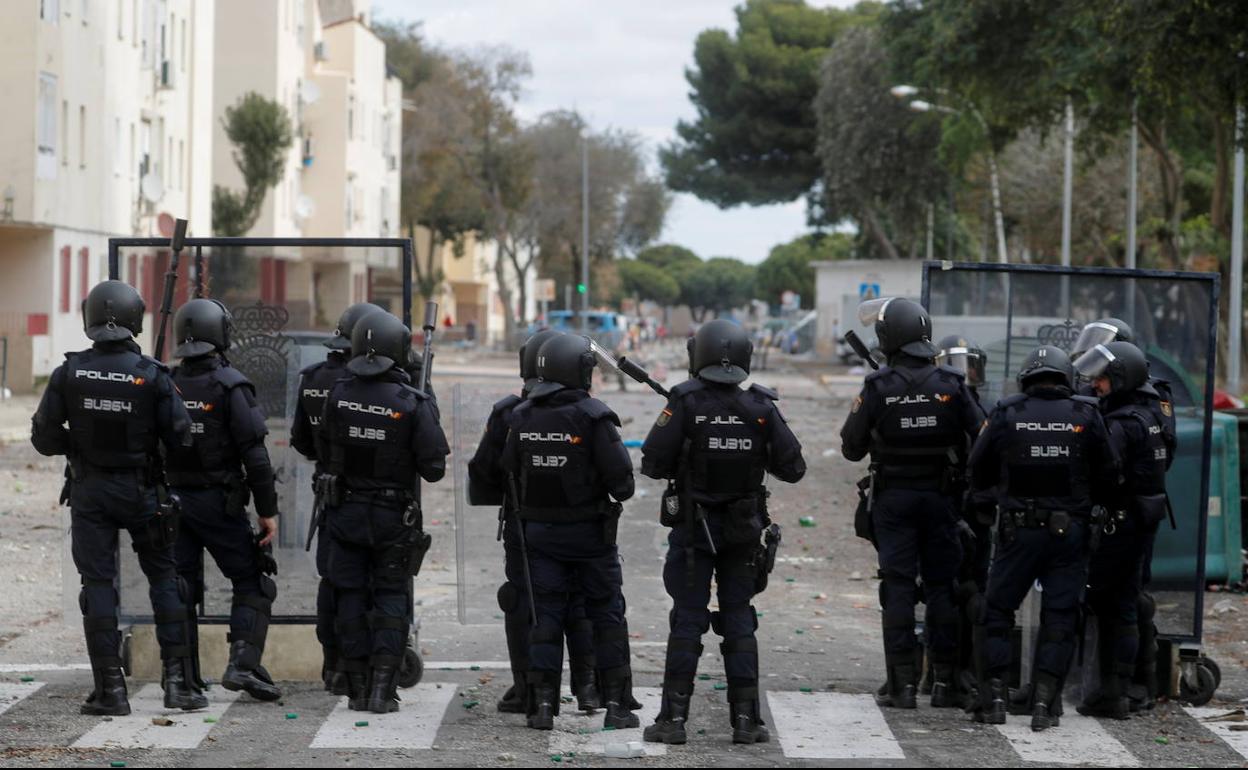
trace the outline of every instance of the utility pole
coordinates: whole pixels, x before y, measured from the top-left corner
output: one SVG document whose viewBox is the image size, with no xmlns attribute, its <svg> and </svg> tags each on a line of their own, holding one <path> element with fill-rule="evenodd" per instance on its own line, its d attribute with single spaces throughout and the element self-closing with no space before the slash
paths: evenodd
<svg viewBox="0 0 1248 770">
<path fill-rule="evenodd" d="M 1074 137 L 1075 130 L 1073 101 L 1068 97 L 1066 105 L 1065 118 L 1065 147 L 1062 219 L 1061 262 L 1063 266 L 1071 266 L 1071 237 L 1072 215 L 1073 179 L 1073 159 Z"/>
<path fill-rule="evenodd" d="M 1126 267 L 1133 269 L 1137 267 L 1137 237 L 1138 181 L 1138 97 L 1133 103 L 1129 144 L 1127 206 L 1127 210 Z"/>
<path fill-rule="evenodd" d="M 590 281 L 589 274 L 589 191 L 588 176 L 589 172 L 588 153 L 588 138 L 582 135 L 582 217 L 581 260 L 582 314 L 581 325 L 583 333 L 588 334 L 589 330 L 589 322 L 588 318 Z"/>
<path fill-rule="evenodd" d="M 1236 109 L 1235 134 L 1234 181 L 1232 222 L 1230 308 L 1229 312 L 1228 369 L 1227 388 L 1231 395 L 1238 397 L 1242 391 L 1240 381 L 1243 314 L 1244 210 L 1245 156 L 1243 145 L 1245 125 L 1244 107 L 1241 102 Z"/>
</svg>

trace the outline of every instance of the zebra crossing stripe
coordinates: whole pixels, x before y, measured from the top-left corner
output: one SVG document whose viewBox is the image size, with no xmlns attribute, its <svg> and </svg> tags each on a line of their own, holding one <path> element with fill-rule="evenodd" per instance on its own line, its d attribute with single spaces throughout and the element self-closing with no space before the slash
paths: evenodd
<svg viewBox="0 0 1248 770">
<path fill-rule="evenodd" d="M 1105 729 L 1096 718 L 1077 715 L 1072 704 L 1067 704 L 1059 726 L 1039 733 L 1030 731 L 1030 717 L 1010 717 L 1007 724 L 996 726 L 1022 760 L 1047 765 L 1083 765 L 1121 767 L 1140 767 L 1140 761 Z"/>
<path fill-rule="evenodd" d="M 26 698 L 32 695 L 45 685 L 41 682 L 18 683 L 0 682 L 0 714 L 2 714 Z"/>
<path fill-rule="evenodd" d="M 905 759 L 904 753 L 871 695 L 838 693 L 767 692 L 767 698 L 771 713 L 771 719 L 779 738 L 785 757 L 797 759 L 858 760 L 863 759 Z"/>
<path fill-rule="evenodd" d="M 638 715 L 641 726 L 633 729 L 603 731 L 602 726 L 604 712 L 600 710 L 592 714 L 572 712 L 565 708 L 555 722 L 555 726 L 548 742 L 549 754 L 605 754 L 607 744 L 621 744 L 635 741 L 641 743 L 644 727 L 654 722 L 661 707 L 661 688 L 634 688 L 634 696 L 642 705 L 642 709 L 633 713 Z M 658 756 L 667 754 L 666 744 L 644 743 L 645 756 Z"/>
<path fill-rule="evenodd" d="M 348 710 L 346 697 L 342 697 L 316 733 L 310 748 L 343 749 L 429 749 L 434 745 L 438 730 L 449 704 L 456 695 L 457 687 L 452 684 L 421 683 L 403 692 L 400 710 L 389 714 L 378 714 Z M 366 726 L 356 726 L 356 722 L 367 722 Z"/>
<path fill-rule="evenodd" d="M 163 704 L 163 690 L 159 684 L 153 683 L 144 686 L 130 701 L 132 712 L 129 716 L 111 718 L 111 721 L 102 721 L 75 742 L 72 748 L 171 749 L 196 749 L 228 709 L 240 695 L 216 686 L 207 691 L 209 706 L 205 709 L 189 712 L 165 708 Z M 154 724 L 153 719 L 162 717 L 172 720 L 173 725 L 163 726 Z M 212 724 L 204 720 L 209 717 L 214 718 Z"/>
<path fill-rule="evenodd" d="M 1243 722 L 1218 721 L 1212 722 L 1204 720 L 1225 715 L 1232 709 L 1203 707 L 1184 707 L 1184 710 L 1204 727 L 1217 736 L 1233 750 L 1248 760 L 1248 732 L 1232 730 L 1233 725 L 1243 725 Z"/>
</svg>

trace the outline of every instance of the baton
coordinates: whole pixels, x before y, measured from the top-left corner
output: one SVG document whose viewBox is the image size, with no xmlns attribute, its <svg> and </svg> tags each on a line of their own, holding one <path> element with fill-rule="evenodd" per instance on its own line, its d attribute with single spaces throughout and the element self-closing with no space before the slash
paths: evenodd
<svg viewBox="0 0 1248 770">
<path fill-rule="evenodd" d="M 879 365 L 872 357 L 869 350 L 858 336 L 855 331 L 849 330 L 844 334 L 844 339 L 859 356 L 869 365 L 875 370 L 879 370 Z"/>
<path fill-rule="evenodd" d="M 172 253 L 168 272 L 165 275 L 162 300 L 160 308 L 160 317 L 154 352 L 154 357 L 158 360 L 163 360 L 163 356 L 167 325 L 172 309 L 173 297 L 181 251 L 183 247 L 187 225 L 187 219 L 177 219 L 175 229 L 170 243 Z"/>
</svg>

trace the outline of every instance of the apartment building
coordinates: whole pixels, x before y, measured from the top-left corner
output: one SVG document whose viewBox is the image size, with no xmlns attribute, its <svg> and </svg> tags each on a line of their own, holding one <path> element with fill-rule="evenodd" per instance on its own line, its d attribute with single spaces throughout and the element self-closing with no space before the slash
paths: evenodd
<svg viewBox="0 0 1248 770">
<path fill-rule="evenodd" d="M 93 283 L 106 277 L 107 240 L 114 236 L 154 236 L 176 216 L 190 219 L 192 233 L 207 234 L 211 217 L 212 81 L 214 2 L 205 0 L 13 0 L 0 4 L 0 93 L 5 94 L 8 113 L 0 129 L 0 276 L 0 336 L 8 340 L 8 387 L 27 392 L 58 363 L 63 353 L 89 344 L 81 330 L 80 303 Z M 125 276 L 144 292 L 151 310 L 157 305 L 164 255 L 154 254 L 128 262 Z"/>
</svg>

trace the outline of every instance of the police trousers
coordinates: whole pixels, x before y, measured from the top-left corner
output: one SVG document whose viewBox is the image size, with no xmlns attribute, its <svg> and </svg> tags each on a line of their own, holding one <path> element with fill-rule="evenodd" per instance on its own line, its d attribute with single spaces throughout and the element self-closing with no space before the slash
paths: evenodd
<svg viewBox="0 0 1248 770">
<path fill-rule="evenodd" d="M 395 503 L 348 499 L 342 505 L 326 509 L 327 528 L 330 538 L 328 560 L 329 579 L 333 587 L 337 614 L 335 624 L 341 670 L 358 671 L 367 658 L 374 664 L 399 665 L 410 629 L 412 594 L 405 547 L 410 528 L 403 524 L 404 510 Z"/>
</svg>

